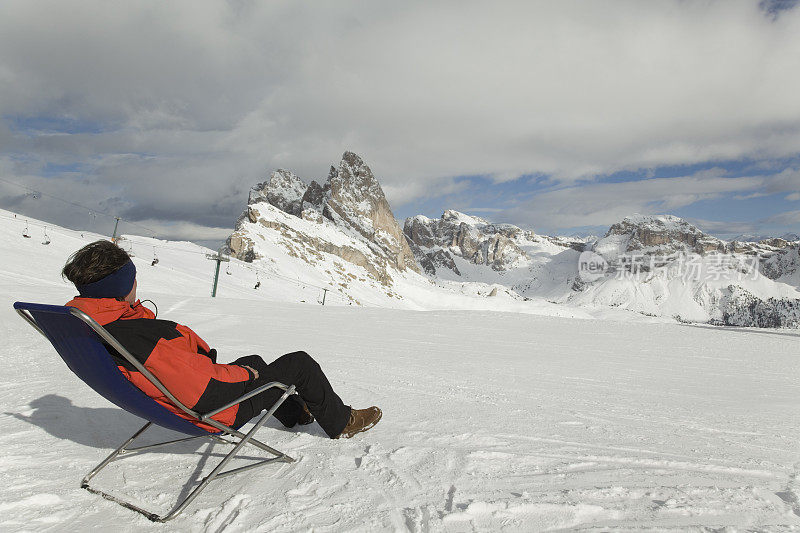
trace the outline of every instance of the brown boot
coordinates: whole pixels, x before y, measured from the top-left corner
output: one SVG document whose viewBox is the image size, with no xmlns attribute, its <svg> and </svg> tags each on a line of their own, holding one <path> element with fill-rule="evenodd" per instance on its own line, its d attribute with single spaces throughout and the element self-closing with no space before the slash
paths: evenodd
<svg viewBox="0 0 800 533">
<path fill-rule="evenodd" d="M 313 423 L 315 419 L 313 415 L 308 408 L 305 402 L 301 401 L 301 405 L 303 410 L 303 413 L 300 418 L 301 419 L 297 422 L 301 425 L 307 425 Z"/>
<path fill-rule="evenodd" d="M 351 408 L 349 421 L 342 432 L 337 438 L 350 438 L 358 433 L 366 431 L 370 429 L 378 423 L 382 416 L 382 411 L 377 407 L 373 406 L 368 408 L 357 410 Z"/>
</svg>

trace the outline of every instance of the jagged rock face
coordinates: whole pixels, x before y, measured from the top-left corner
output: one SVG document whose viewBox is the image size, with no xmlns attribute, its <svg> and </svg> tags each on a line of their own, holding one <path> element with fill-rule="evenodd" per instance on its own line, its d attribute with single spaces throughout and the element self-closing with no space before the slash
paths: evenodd
<svg viewBox="0 0 800 533">
<path fill-rule="evenodd" d="M 248 206 L 246 220 L 259 226 L 277 231 L 284 239 L 289 255 L 300 257 L 305 256 L 312 260 L 321 252 L 338 256 L 346 261 L 363 268 L 381 283 L 387 284 L 391 281 L 386 270 L 387 263 L 383 258 L 370 257 L 364 252 L 352 246 L 332 243 L 324 239 L 300 231 L 285 220 L 269 212 L 269 208 L 261 208 L 256 204 Z M 230 253 L 239 259 L 249 262 L 261 258 L 254 250 L 253 241 L 246 230 L 240 226 L 228 240 L 228 246 Z"/>
<path fill-rule="evenodd" d="M 323 187 L 317 182 L 312 180 L 312 181 L 302 196 L 301 201 L 302 209 L 310 209 L 321 210 L 330 187 L 329 182 Z"/>
<path fill-rule="evenodd" d="M 521 259 L 526 258 L 525 254 L 515 241 L 521 238 L 533 238 L 533 233 L 524 231 L 519 227 L 508 224 L 493 224 L 479 217 L 473 217 L 451 210 L 446 210 L 440 219 L 430 219 L 420 215 L 406 219 L 404 226 L 406 238 L 420 248 L 428 259 L 435 265 L 449 269 L 460 275 L 451 254 L 459 256 L 475 264 L 486 265 L 497 271 L 506 270 Z"/>
<path fill-rule="evenodd" d="M 261 258 L 254 252 L 254 241 L 245 233 L 237 229 L 227 240 L 226 245 L 226 249 L 227 253 L 245 262 L 250 262 Z M 248 208 L 248 220 L 251 213 L 257 213 L 257 211 L 252 211 Z"/>
<path fill-rule="evenodd" d="M 288 170 L 278 169 L 272 173 L 270 179 L 253 187 L 250 191 L 248 201 L 249 205 L 265 201 L 285 212 L 299 216 L 301 211 L 301 201 L 307 188 L 300 178 Z"/>
<path fill-rule="evenodd" d="M 766 239 L 759 242 L 759 244 L 775 248 L 783 249 L 790 245 L 789 241 L 785 240 L 781 238 L 774 238 L 770 239 Z"/>
<path fill-rule="evenodd" d="M 238 221 L 236 229 L 227 242 L 228 250 L 239 259 L 252 261 L 260 258 L 255 250 L 250 228 L 245 227 L 247 222 L 278 231 L 288 243 L 293 241 L 302 245 L 304 254 L 327 253 L 335 255 L 366 270 L 381 283 L 388 284 L 391 278 L 387 273 L 387 267 L 391 266 L 399 270 L 409 269 L 419 272 L 419 266 L 395 218 L 378 182 L 367 165 L 355 154 L 346 151 L 338 168 L 332 167 L 325 185 L 313 181 L 307 186 L 294 174 L 285 170 L 274 171 L 268 182 L 261 183 L 251 190 L 247 208 Z M 284 221 L 278 222 L 278 218 L 261 207 L 265 202 L 283 212 L 317 224 L 329 225 L 339 231 L 353 236 L 358 235 L 359 243 L 349 246 L 335 244 L 291 228 L 291 224 Z"/>
<path fill-rule="evenodd" d="M 447 251 L 440 248 L 430 249 L 421 247 L 409 240 L 409 245 L 418 263 L 422 268 L 424 272 L 430 276 L 434 276 L 438 269 L 448 269 L 460 277 L 461 274 L 451 254 Z"/>
<path fill-rule="evenodd" d="M 328 180 L 329 190 L 325 198 L 325 204 L 322 214 L 336 223 L 348 226 L 379 247 L 392 261 L 398 269 L 403 270 L 407 268 L 420 271 L 412 252 L 378 182 L 370 169 L 358 155 L 346 151 L 338 169 L 332 168 Z"/>
<path fill-rule="evenodd" d="M 434 231 L 438 229 L 437 222 L 420 215 L 407 219 L 404 224 L 404 233 L 409 241 L 421 247 L 430 248 L 439 245 L 439 239 Z"/>
<path fill-rule="evenodd" d="M 640 215 L 636 215 L 626 218 L 610 227 L 604 238 L 594 247 L 602 253 L 612 242 L 614 246 L 623 245 L 616 250 L 620 253 L 640 253 L 645 254 L 668 255 L 678 252 L 695 253 L 702 255 L 714 251 L 722 252 L 726 250 L 725 242 L 712 236 L 706 234 L 691 224 L 677 217 L 669 215 L 648 216 Z"/>
</svg>

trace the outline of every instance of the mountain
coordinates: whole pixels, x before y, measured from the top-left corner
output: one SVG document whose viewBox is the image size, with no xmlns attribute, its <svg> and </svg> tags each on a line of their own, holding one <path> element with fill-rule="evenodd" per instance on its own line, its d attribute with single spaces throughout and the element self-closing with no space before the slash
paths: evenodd
<svg viewBox="0 0 800 533">
<path fill-rule="evenodd" d="M 581 251 L 585 245 L 584 239 L 574 238 L 540 236 L 529 230 L 525 230 L 512 224 L 500 224 L 452 210 L 446 210 L 440 219 L 431 219 L 422 215 L 407 218 L 404 224 L 404 232 L 413 249 L 418 260 L 429 275 L 451 272 L 457 276 L 463 276 L 456 263 L 456 257 L 470 264 L 486 266 L 497 272 L 502 273 L 532 265 L 531 259 L 525 250 L 546 242 L 562 248 L 573 248 Z"/>
<path fill-rule="evenodd" d="M 473 217 L 451 210 L 446 210 L 440 219 L 431 219 L 420 215 L 406 219 L 403 231 L 409 242 L 415 244 L 416 256 L 427 273 L 432 275 L 436 273 L 436 268 L 447 268 L 457 275 L 461 275 L 453 259 L 454 254 L 476 265 L 486 265 L 495 270 L 507 270 L 525 259 L 525 255 L 517 244 L 520 240 L 532 238 L 532 231 L 528 234 L 518 227 L 505 224 L 492 224 L 481 218 Z"/>
<path fill-rule="evenodd" d="M 606 235 L 592 246 L 590 260 L 605 266 L 604 273 L 577 277 L 573 286 L 574 292 L 565 299 L 582 304 L 621 306 L 647 314 L 672 316 L 680 320 L 705 321 L 726 325 L 771 327 L 799 325 L 800 319 L 798 265 L 798 243 L 776 242 L 748 243 L 726 242 L 707 234 L 680 218 L 668 215 L 654 216 L 633 215 L 612 226 Z"/>
<path fill-rule="evenodd" d="M 594 247 L 595 251 L 605 256 L 625 254 L 666 255 L 680 253 L 694 253 L 702 255 L 712 252 L 724 252 L 725 242 L 704 233 L 696 227 L 681 218 L 669 215 L 640 215 L 636 214 L 625 218 L 610 227 L 604 238 L 598 240 Z"/>
<path fill-rule="evenodd" d="M 419 267 L 377 179 L 360 157 L 351 152 L 345 152 L 338 166 L 332 166 L 324 186 L 313 180 L 308 186 L 289 170 L 275 170 L 267 181 L 257 184 L 250 192 L 247 206 L 236 224 L 236 228 L 227 241 L 227 249 L 235 258 L 248 262 L 270 260 L 271 245 L 277 244 L 290 256 L 300 259 L 325 273 L 343 290 L 360 281 L 369 285 L 376 281 L 381 293 L 395 296 L 391 289 L 394 274 L 406 271 L 419 272 Z"/>
<path fill-rule="evenodd" d="M 285 212 L 299 216 L 301 209 L 302 198 L 307 188 L 300 178 L 288 170 L 278 169 L 272 173 L 269 180 L 258 184 L 251 189 L 248 198 L 248 205 L 264 202 L 268 202 Z"/>
<path fill-rule="evenodd" d="M 387 296 L 394 302 L 420 297 L 426 284 L 491 296 L 500 293 L 533 306 L 548 302 L 574 309 L 623 309 L 645 315 L 671 317 L 684 321 L 757 326 L 793 326 L 800 323 L 800 258 L 798 254 L 800 242 L 776 238 L 759 241 L 725 241 L 708 234 L 683 219 L 669 215 L 631 215 L 612 225 L 601 239 L 545 236 L 534 231 L 447 209 L 437 220 L 421 215 L 408 218 L 400 229 L 376 176 L 357 154 L 345 151 L 339 164 L 331 167 L 326 180 L 306 182 L 284 168 L 273 172 L 268 180 L 253 187 L 247 205 L 227 243 L 230 254 L 243 261 L 261 263 L 273 261 L 277 249 L 318 272 L 345 297 L 356 303 Z M 600 267 L 588 276 L 584 270 L 587 265 Z"/>
<path fill-rule="evenodd" d="M 376 178 L 360 157 L 351 152 L 345 152 L 338 168 L 332 166 L 326 183 L 322 186 L 313 180 L 307 187 L 296 175 L 286 170 L 275 170 L 268 181 L 258 184 L 250 191 L 247 207 L 237 222 L 236 229 L 226 242 L 230 253 L 241 260 L 250 261 L 261 258 L 256 245 L 259 225 L 265 228 L 277 229 L 290 239 L 302 244 L 307 248 L 330 253 L 364 268 L 379 281 L 388 284 L 390 277 L 386 272 L 387 266 L 402 271 L 406 269 L 419 270 L 412 252 Z M 313 225 L 304 225 L 286 218 L 282 214 L 290 215 Z M 314 228 L 314 223 L 325 228 Z"/>
</svg>

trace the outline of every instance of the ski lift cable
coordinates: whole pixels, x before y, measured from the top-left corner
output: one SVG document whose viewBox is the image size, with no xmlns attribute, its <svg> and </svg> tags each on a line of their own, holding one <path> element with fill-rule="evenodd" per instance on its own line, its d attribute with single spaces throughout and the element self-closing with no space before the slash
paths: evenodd
<svg viewBox="0 0 800 533">
<path fill-rule="evenodd" d="M 267 278 L 279 279 L 287 281 L 304 288 L 316 289 L 322 291 L 327 289 L 328 293 L 328 298 L 334 297 L 343 302 L 352 303 L 355 299 L 360 303 L 366 303 L 373 306 L 380 307 L 379 303 L 360 297 L 348 297 L 334 290 L 334 286 L 327 286 L 325 287 L 299 281 L 298 279 L 285 276 L 248 264 L 240 265 L 257 273 L 260 272 L 264 273 Z"/>
<path fill-rule="evenodd" d="M 24 221 L 26 226 L 22 233 L 28 233 L 28 237 L 30 237 L 30 228 L 44 228 L 49 227 L 48 225 L 35 222 L 31 222 L 27 219 L 10 217 L 0 214 L 0 219 L 10 220 L 19 222 Z M 61 232 L 75 236 L 77 238 L 81 238 L 85 231 L 78 230 L 74 230 L 67 228 L 61 228 Z"/>
<path fill-rule="evenodd" d="M 83 210 L 87 210 L 93 213 L 99 214 L 113 218 L 117 216 L 97 209 L 93 209 L 87 206 L 58 197 L 6 179 L 0 177 L 0 181 L 23 189 L 27 191 L 33 195 L 35 200 L 39 197 L 46 197 Z M 130 224 L 144 229 L 153 234 L 158 233 L 153 230 L 141 224 L 120 217 L 120 219 Z"/>
<path fill-rule="evenodd" d="M 302 281 L 296 278 L 285 276 L 251 264 L 242 263 L 241 266 L 255 272 L 259 272 L 264 273 L 266 277 L 284 280 L 305 288 L 312 288 L 321 290 L 328 289 L 331 296 L 346 300 L 343 296 L 334 291 L 332 286 L 326 287 L 307 282 Z M 205 255 L 207 252 L 200 250 L 188 250 L 170 245 L 166 244 L 159 244 L 155 245 L 136 240 L 130 236 L 124 236 L 124 240 L 130 245 L 132 251 L 132 246 L 142 246 L 149 245 L 154 251 L 154 257 L 158 248 L 172 250 L 178 252 Z M 30 227 L 38 227 L 47 228 L 45 224 L 32 223 L 26 220 L 26 230 Z M 0 214 L 0 218 L 11 220 L 19 221 L 20 219 Z M 79 231 L 64 228 L 64 230 L 73 233 L 80 234 Z M 366 301 L 363 298 L 358 301 Z"/>
<path fill-rule="evenodd" d="M 343 301 L 348 301 L 348 299 L 334 291 L 332 286 L 325 287 L 302 281 L 296 278 L 292 278 L 251 265 L 243 264 L 244 267 L 254 271 L 259 271 L 269 275 L 270 278 L 275 278 L 287 281 L 304 288 L 308 287 L 321 290 L 328 289 L 330 295 L 338 298 Z M 154 245 L 135 240 L 130 237 L 125 237 L 125 240 L 129 242 L 131 246 L 130 252 L 133 252 L 132 245 L 138 245 L 139 246 L 148 244 L 153 247 L 155 256 L 155 249 L 159 248 L 172 250 L 177 252 L 204 255 L 208 252 L 201 250 L 193 251 L 166 244 Z M 113 215 L 97 210 L 44 193 L 41 194 L 81 209 L 87 211 L 95 221 L 97 214 L 113 217 Z M 145 229 L 152 235 L 156 235 L 155 231 L 141 224 L 120 218 L 120 220 L 132 225 Z M 0 178 L 0 181 L 21 187 L 32 192 L 38 192 L 28 187 Z M 374 305 L 379 305 L 362 298 L 356 298 L 361 302 L 365 302 Z M 0 218 L 12 220 L 20 220 L 13 217 L 0 215 Z M 42 227 L 47 228 L 44 224 L 29 223 L 30 226 Z M 67 231 L 74 233 L 80 233 L 79 231 L 63 228 Z"/>
</svg>

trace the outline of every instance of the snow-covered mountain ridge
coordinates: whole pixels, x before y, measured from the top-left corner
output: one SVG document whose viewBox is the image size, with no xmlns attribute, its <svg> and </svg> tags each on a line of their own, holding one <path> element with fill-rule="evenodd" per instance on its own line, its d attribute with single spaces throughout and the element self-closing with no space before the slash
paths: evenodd
<svg viewBox="0 0 800 533">
<path fill-rule="evenodd" d="M 673 317 L 680 320 L 735 325 L 770 326 L 796 326 L 800 321 L 800 258 L 798 254 L 800 242 L 774 238 L 757 242 L 725 241 L 707 234 L 685 220 L 669 215 L 632 215 L 611 226 L 605 236 L 596 240 L 547 236 L 510 224 L 502 224 L 449 209 L 438 220 L 419 215 L 406 219 L 401 230 L 377 180 L 361 157 L 347 151 L 322 186 L 314 180 L 308 185 L 288 170 L 279 170 L 251 191 L 247 206 L 228 241 L 229 252 L 245 262 L 269 260 L 267 249 L 276 244 L 286 253 L 323 271 L 346 294 L 357 288 L 402 302 L 406 296 L 397 281 L 413 278 L 417 286 L 422 273 L 433 284 L 460 282 L 463 287 L 492 287 L 486 293 L 502 292 L 512 299 L 544 301 L 586 308 L 606 307 L 624 309 L 647 315 Z M 605 265 L 602 275 L 585 276 L 581 269 L 588 252 Z"/>
</svg>

